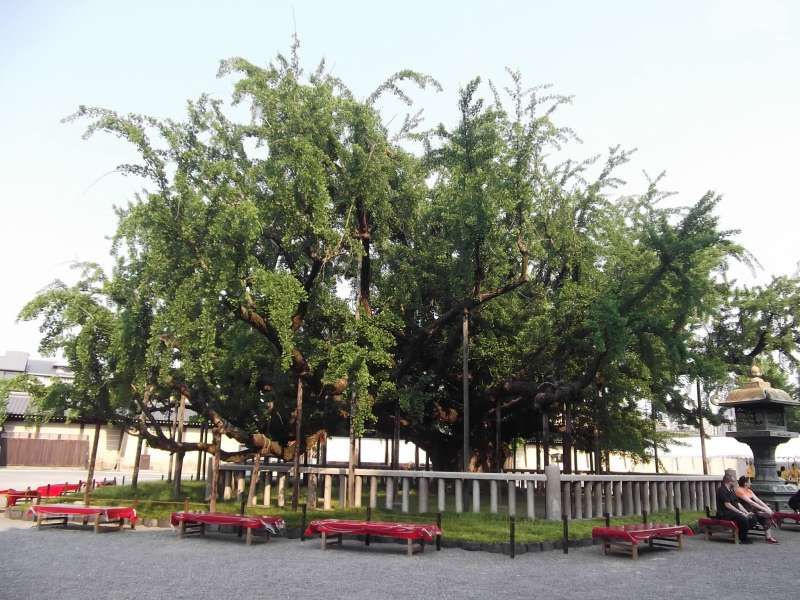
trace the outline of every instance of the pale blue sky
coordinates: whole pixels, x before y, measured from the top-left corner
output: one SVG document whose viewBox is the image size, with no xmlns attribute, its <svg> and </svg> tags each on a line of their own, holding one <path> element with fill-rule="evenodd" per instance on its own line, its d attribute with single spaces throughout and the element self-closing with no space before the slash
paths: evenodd
<svg viewBox="0 0 800 600">
<path fill-rule="evenodd" d="M 755 279 L 744 269 L 739 274 L 749 282 L 795 271 L 800 255 L 796 232 L 800 215 L 795 177 L 800 121 L 800 3 L 719 1 L 487 2 L 266 2 L 78 2 L 0 0 L 0 282 L 0 350 L 35 351 L 39 338 L 35 328 L 13 323 L 21 306 L 54 277 L 65 277 L 71 260 L 109 261 L 107 237 L 114 229 L 113 205 L 127 201 L 141 184 L 109 172 L 119 163 L 135 158 L 120 141 L 102 137 L 81 141 L 82 125 L 59 123 L 81 103 L 180 119 L 186 99 L 209 91 L 225 99 L 231 82 L 215 78 L 219 59 L 238 55 L 262 64 L 287 47 L 296 24 L 306 65 L 312 68 L 322 56 L 358 95 L 366 95 L 389 74 L 401 68 L 413 68 L 435 76 L 445 87 L 443 94 L 417 94 L 429 125 L 452 118 L 457 88 L 478 74 L 502 83 L 505 65 L 520 69 L 528 83 L 554 83 L 554 91 L 575 96 L 574 105 L 562 111 L 560 123 L 574 127 L 585 142 L 569 151 L 575 156 L 589 156 L 615 144 L 640 149 L 624 172 L 632 192 L 643 188 L 642 172 L 668 171 L 665 187 L 681 193 L 674 201 L 687 205 L 709 188 L 725 194 L 721 210 L 724 226 L 743 230 L 739 238 L 765 266 Z"/>
</svg>

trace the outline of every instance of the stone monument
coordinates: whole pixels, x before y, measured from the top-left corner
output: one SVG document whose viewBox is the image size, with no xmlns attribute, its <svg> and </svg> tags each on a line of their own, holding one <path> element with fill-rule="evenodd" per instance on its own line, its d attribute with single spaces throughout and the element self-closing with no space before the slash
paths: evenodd
<svg viewBox="0 0 800 600">
<path fill-rule="evenodd" d="M 787 499 L 798 489 L 778 477 L 775 456 L 776 447 L 799 434 L 787 430 L 785 410 L 787 406 L 800 406 L 800 402 L 792 398 L 785 391 L 774 388 L 761 378 L 761 370 L 755 364 L 751 369 L 751 380 L 740 388 L 733 390 L 724 401 L 719 401 L 719 406 L 726 408 L 734 408 L 737 431 L 726 434 L 751 447 L 754 458 L 755 476 L 752 481 L 752 488 L 761 499 L 771 504 L 777 502 L 785 506 Z"/>
</svg>

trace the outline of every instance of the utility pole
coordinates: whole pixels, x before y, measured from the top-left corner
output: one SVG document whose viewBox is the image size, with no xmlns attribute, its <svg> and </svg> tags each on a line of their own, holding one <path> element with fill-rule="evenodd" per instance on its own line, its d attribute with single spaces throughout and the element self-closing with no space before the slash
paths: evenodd
<svg viewBox="0 0 800 600">
<path fill-rule="evenodd" d="M 463 472 L 469 471 L 470 453 L 469 433 L 470 427 L 469 398 L 469 357 L 468 353 L 469 349 L 469 310 L 466 306 L 463 311 L 462 326 L 462 336 L 463 340 L 462 355 L 462 373 L 463 395 Z"/>
<path fill-rule="evenodd" d="M 708 462 L 707 458 L 705 440 L 702 411 L 701 388 L 701 383 L 699 377 L 696 381 L 697 399 L 697 412 L 698 426 L 700 438 L 701 451 L 703 471 L 704 476 L 708 474 Z"/>
</svg>

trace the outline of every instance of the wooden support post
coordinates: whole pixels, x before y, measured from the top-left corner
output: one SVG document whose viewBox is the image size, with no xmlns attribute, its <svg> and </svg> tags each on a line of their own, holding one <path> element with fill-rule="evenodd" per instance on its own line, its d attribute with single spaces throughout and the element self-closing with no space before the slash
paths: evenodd
<svg viewBox="0 0 800 600">
<path fill-rule="evenodd" d="M 562 550 L 564 554 L 568 554 L 569 542 L 569 521 L 566 515 L 562 515 L 562 525 L 563 529 L 562 534 Z"/>
<path fill-rule="evenodd" d="M 436 521 L 438 529 L 441 531 L 442 523 L 442 513 L 438 511 L 437 516 L 437 521 Z M 436 534 L 436 547 L 437 551 L 441 551 L 441 534 Z"/>
<path fill-rule="evenodd" d="M 420 477 L 418 484 L 418 513 L 428 513 L 428 501 L 429 497 L 428 482 L 428 477 Z"/>
<path fill-rule="evenodd" d="M 271 504 L 271 498 L 272 476 L 272 472 L 268 470 L 265 474 L 265 482 L 263 494 L 263 505 L 268 508 Z"/>
<path fill-rule="evenodd" d="M 401 509 L 404 514 L 409 512 L 409 477 L 402 477 L 402 490 L 401 505 Z"/>
<path fill-rule="evenodd" d="M 583 519 L 583 498 L 581 482 L 580 481 L 576 481 L 572 483 L 573 488 L 573 498 L 574 510 L 573 519 Z"/>
<path fill-rule="evenodd" d="M 472 482 L 472 512 L 476 513 L 480 512 L 480 487 L 479 482 L 476 478 Z"/>
<path fill-rule="evenodd" d="M 490 480 L 490 513 L 494 514 L 498 514 L 498 484 L 496 480 Z"/>
<path fill-rule="evenodd" d="M 463 495 L 462 491 L 463 485 L 463 479 L 455 479 L 455 507 L 456 513 L 463 513 Z"/>
<path fill-rule="evenodd" d="M 361 508 L 362 504 L 362 477 L 357 475 L 354 478 L 354 496 L 352 504 L 353 508 Z"/>
<path fill-rule="evenodd" d="M 94 532 L 99 534 L 100 530 L 100 519 L 101 515 L 99 513 L 95 515 L 94 524 Z"/>
<path fill-rule="evenodd" d="M 440 513 L 445 511 L 446 505 L 446 483 L 444 479 L 440 478 L 437 481 L 437 509 Z"/>
<path fill-rule="evenodd" d="M 300 538 L 301 542 L 305 541 L 305 534 L 307 514 L 307 503 L 303 503 L 301 506 L 302 514 L 301 519 Z"/>
</svg>

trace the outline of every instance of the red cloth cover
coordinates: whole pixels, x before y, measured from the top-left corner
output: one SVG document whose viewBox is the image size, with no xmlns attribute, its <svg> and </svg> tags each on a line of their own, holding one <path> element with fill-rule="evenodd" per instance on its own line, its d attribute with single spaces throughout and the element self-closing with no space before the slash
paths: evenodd
<svg viewBox="0 0 800 600">
<path fill-rule="evenodd" d="M 708 526 L 717 527 L 723 527 L 736 530 L 738 531 L 738 527 L 735 521 L 727 520 L 723 519 L 709 518 L 699 518 L 698 523 L 699 527 L 704 527 Z"/>
<path fill-rule="evenodd" d="M 30 492 L 11 489 L 7 489 L 5 490 L 0 490 L 0 494 L 7 496 L 7 507 L 12 507 L 16 505 L 17 501 L 21 500 L 38 498 L 39 494 L 35 491 L 30 491 Z"/>
<path fill-rule="evenodd" d="M 774 512 L 773 517 L 774 521 L 778 524 L 780 524 L 784 521 L 793 521 L 796 523 L 800 523 L 800 513 L 794 512 Z"/>
<path fill-rule="evenodd" d="M 66 493 L 79 491 L 81 485 L 75 484 L 61 483 L 63 484 L 51 484 L 37 487 L 36 490 L 40 495 L 42 497 L 55 497 L 60 496 Z"/>
<path fill-rule="evenodd" d="M 634 544 L 654 538 L 659 537 L 675 537 L 679 534 L 690 536 L 694 534 L 688 526 L 673 526 L 665 524 L 652 524 L 637 524 L 609 527 L 594 527 L 592 530 L 592 537 L 604 539 L 617 539 L 630 542 Z"/>
<path fill-rule="evenodd" d="M 99 514 L 103 516 L 107 521 L 112 521 L 122 519 L 128 519 L 131 523 L 135 523 L 137 517 L 135 509 L 131 507 L 91 506 L 83 506 L 75 504 L 46 504 L 44 505 L 35 505 L 30 508 L 30 512 L 34 515 L 42 514 L 51 515 L 80 515 L 91 516 Z"/>
<path fill-rule="evenodd" d="M 243 527 L 249 529 L 263 529 L 274 535 L 276 535 L 285 528 L 285 522 L 283 518 L 274 516 L 265 516 L 241 515 L 222 513 L 210 513 L 188 512 L 179 511 L 171 514 L 171 524 L 176 527 L 180 522 L 193 523 L 201 523 L 209 525 L 225 525 Z"/>
<path fill-rule="evenodd" d="M 404 539 L 433 541 L 437 535 L 442 535 L 442 531 L 436 524 L 399 523 L 350 520 L 328 519 L 311 521 L 304 534 L 309 537 L 316 533 L 358 535 L 372 535 Z"/>
</svg>

